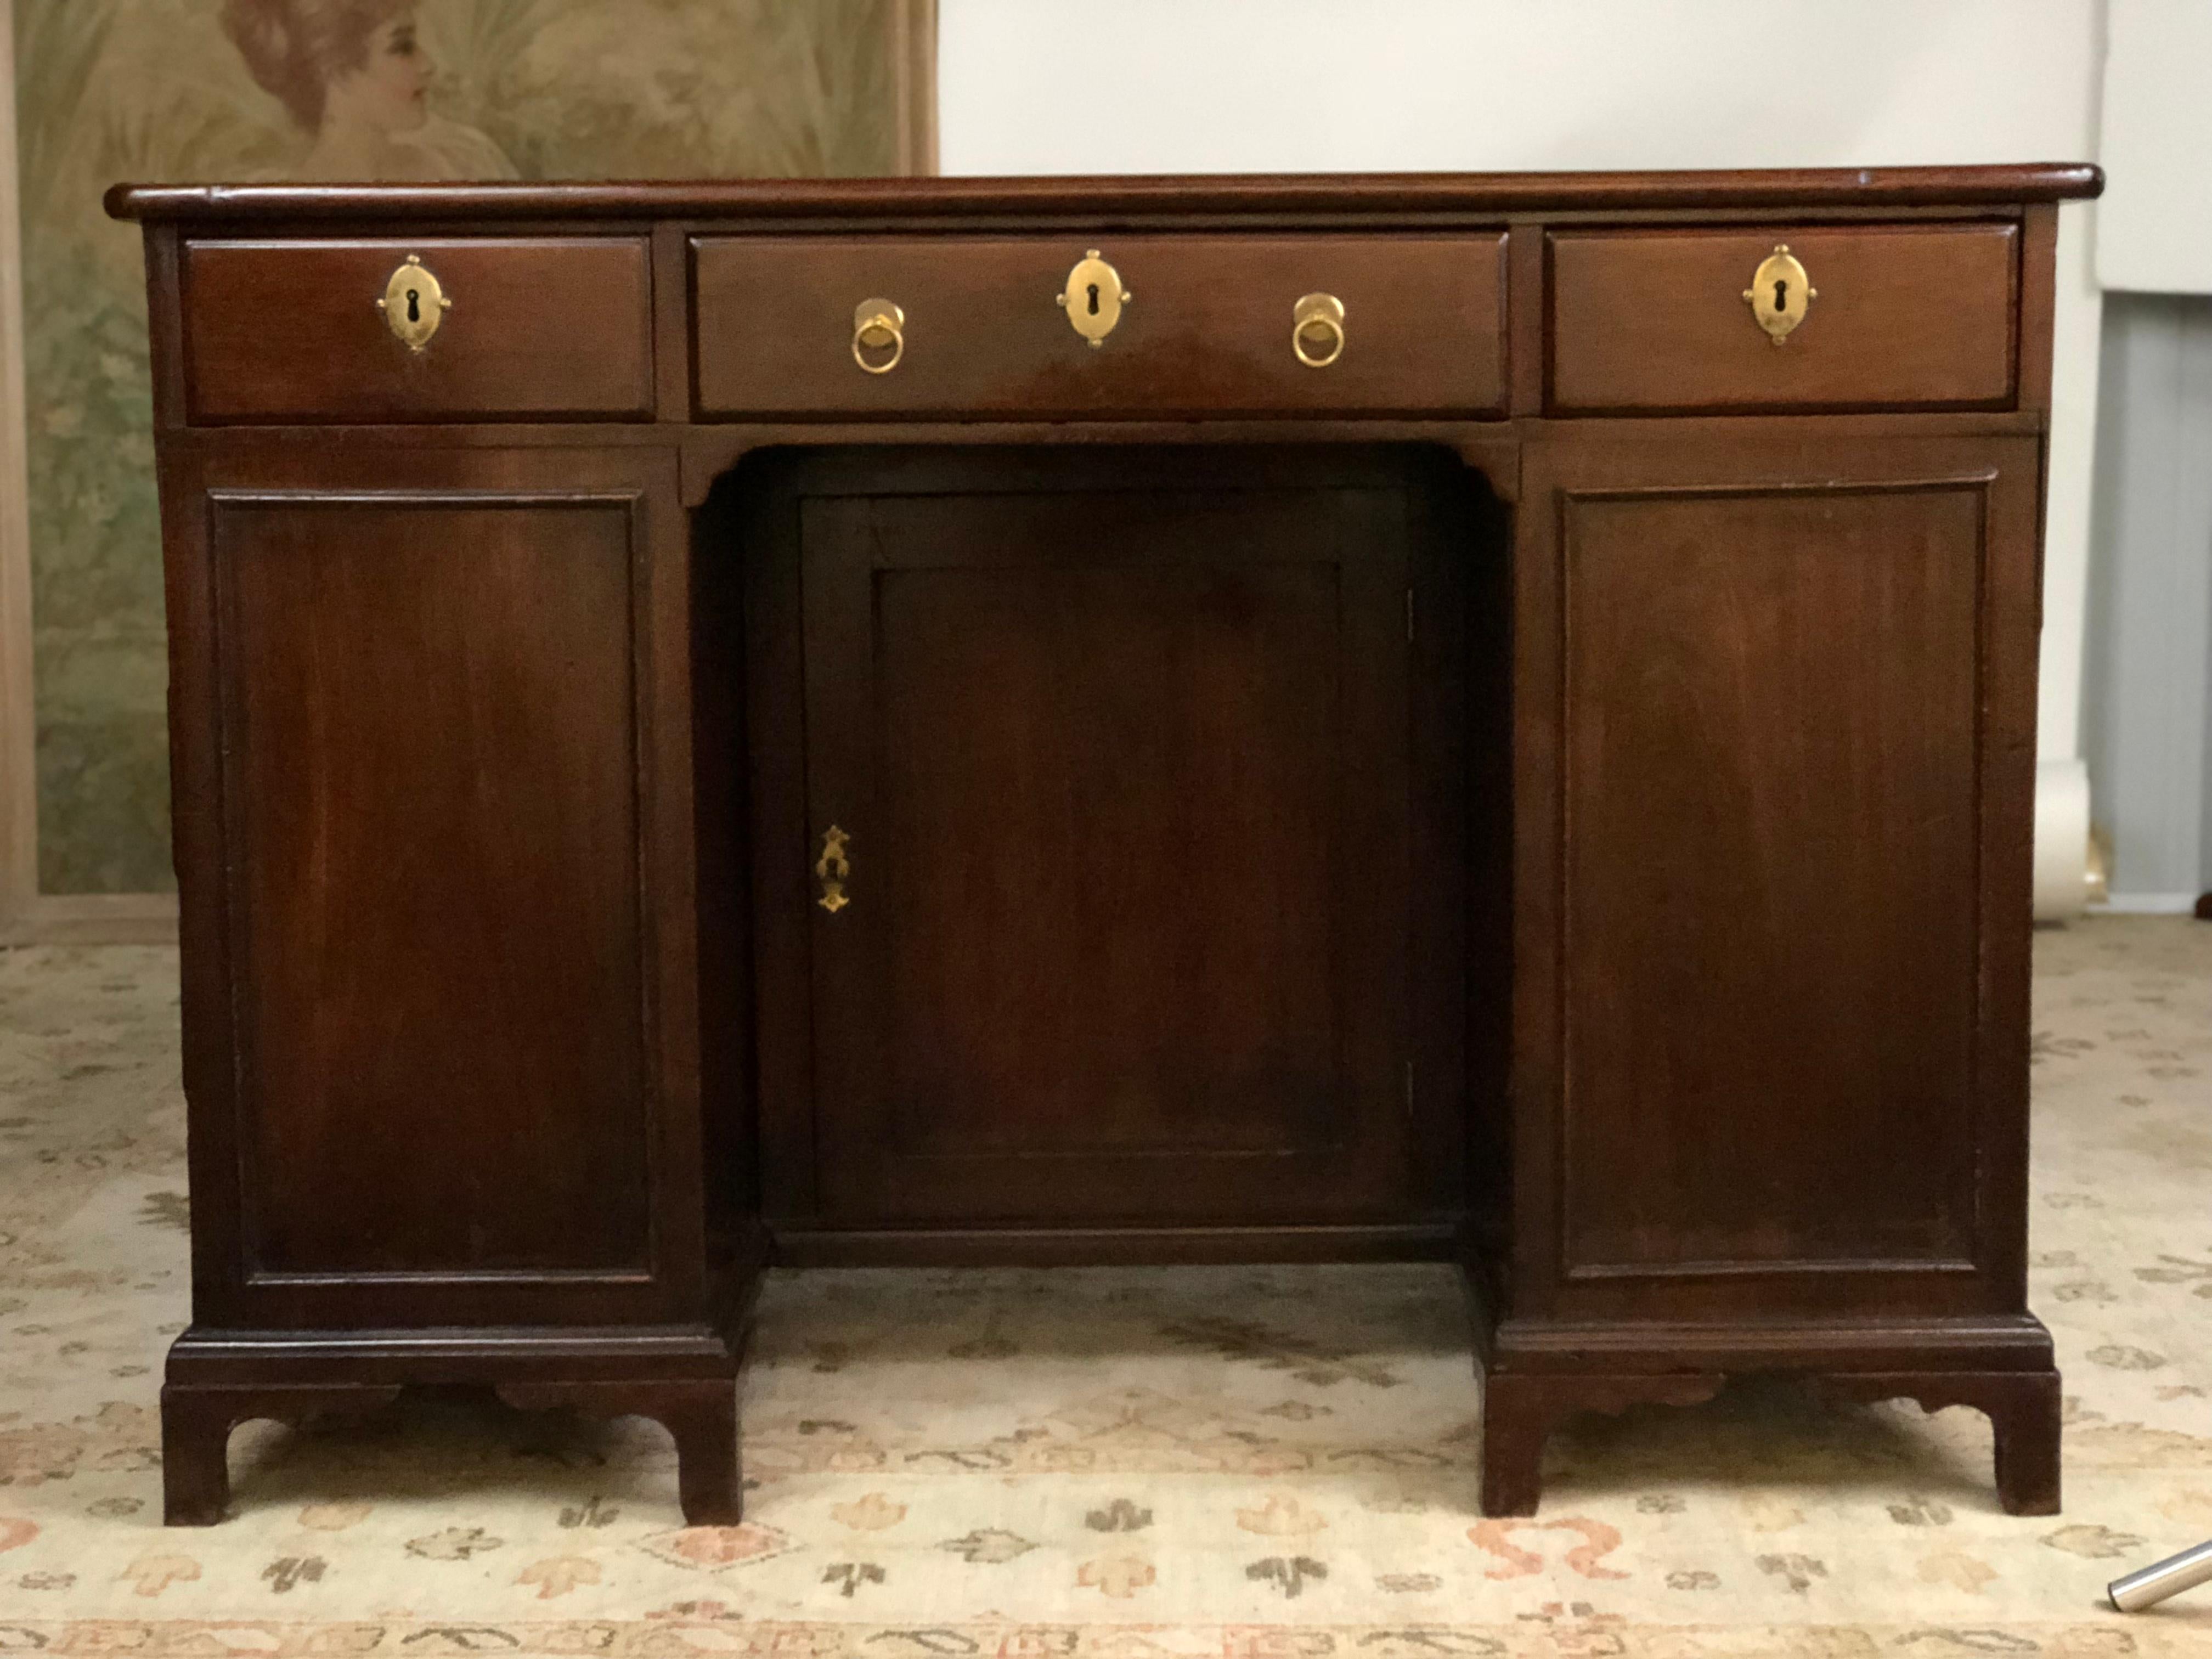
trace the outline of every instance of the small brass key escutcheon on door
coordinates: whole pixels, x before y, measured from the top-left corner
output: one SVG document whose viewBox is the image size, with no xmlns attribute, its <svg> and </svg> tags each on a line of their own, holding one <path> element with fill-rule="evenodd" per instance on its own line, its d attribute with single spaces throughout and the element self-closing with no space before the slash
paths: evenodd
<svg viewBox="0 0 2212 1659">
<path fill-rule="evenodd" d="M 1119 323 L 1123 307 L 1133 301 L 1133 295 L 1124 288 L 1116 269 L 1103 259 L 1098 250 L 1092 249 L 1072 269 L 1063 289 L 1054 299 L 1064 310 L 1073 328 L 1094 349 L 1099 348 Z"/>
<path fill-rule="evenodd" d="M 1783 345 L 1790 333 L 1805 320 L 1810 301 L 1818 296 L 1803 266 L 1785 245 L 1780 245 L 1755 270 L 1751 287 L 1743 291 L 1742 298 L 1750 307 L 1755 319 L 1776 346 Z"/>
<path fill-rule="evenodd" d="M 385 295 L 374 302 L 392 332 L 412 353 L 423 351 L 441 325 L 445 313 L 453 307 L 453 300 L 444 294 L 440 280 L 422 264 L 419 256 L 410 253 L 388 280 Z"/>
<path fill-rule="evenodd" d="M 844 890 L 844 883 L 850 876 L 850 865 L 844 850 L 852 837 L 834 824 L 823 836 L 823 851 L 814 867 L 814 873 L 822 884 L 822 891 L 816 902 L 832 915 L 848 905 L 850 902 Z"/>
</svg>

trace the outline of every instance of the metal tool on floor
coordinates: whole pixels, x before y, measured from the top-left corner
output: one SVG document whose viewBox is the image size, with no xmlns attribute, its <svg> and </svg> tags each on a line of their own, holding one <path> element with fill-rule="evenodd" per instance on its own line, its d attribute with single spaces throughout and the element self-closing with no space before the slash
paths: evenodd
<svg viewBox="0 0 2212 1659">
<path fill-rule="evenodd" d="M 2117 1579 L 2108 1586 L 2108 1595 L 2113 1607 L 2124 1613 L 2142 1611 L 2177 1594 L 2212 1581 L 2212 1540 L 2204 1543 Z"/>
</svg>

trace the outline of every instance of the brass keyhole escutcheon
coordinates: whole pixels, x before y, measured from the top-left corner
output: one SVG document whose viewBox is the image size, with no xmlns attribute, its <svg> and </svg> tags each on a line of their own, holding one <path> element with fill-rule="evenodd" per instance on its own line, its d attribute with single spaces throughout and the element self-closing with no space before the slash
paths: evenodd
<svg viewBox="0 0 2212 1659">
<path fill-rule="evenodd" d="M 394 336 L 415 353 L 424 350 L 454 302 L 444 293 L 439 279 L 422 264 L 420 256 L 410 253 L 388 280 L 384 295 L 374 302 Z"/>
<path fill-rule="evenodd" d="M 822 884 L 817 903 L 828 913 L 834 915 L 851 902 L 843 888 L 850 875 L 850 864 L 844 851 L 852 838 L 834 823 L 823 836 L 822 853 L 814 866 L 814 873 Z"/>
<path fill-rule="evenodd" d="M 1064 310 L 1073 328 L 1094 349 L 1101 346 L 1120 321 L 1122 308 L 1133 300 L 1113 266 L 1102 259 L 1099 251 L 1092 248 L 1071 270 L 1062 290 L 1055 295 L 1055 302 Z"/>
<path fill-rule="evenodd" d="M 1754 319 L 1778 347 L 1805 320 L 1811 301 L 1818 296 L 1803 266 L 1785 245 L 1778 245 L 1754 271 L 1752 286 L 1743 291 L 1742 298 L 1749 306 Z"/>
</svg>

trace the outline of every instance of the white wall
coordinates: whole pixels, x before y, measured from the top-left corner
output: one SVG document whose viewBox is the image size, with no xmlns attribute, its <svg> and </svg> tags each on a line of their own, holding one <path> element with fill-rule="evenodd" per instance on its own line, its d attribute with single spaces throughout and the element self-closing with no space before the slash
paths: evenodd
<svg viewBox="0 0 2212 1659">
<path fill-rule="evenodd" d="M 2212 885 L 2212 173 L 2204 164 L 2212 149 L 2212 7 L 2203 0 L 2110 0 L 2101 139 L 2114 181 L 2097 215 L 2097 270 L 2106 289 L 2146 290 L 2112 295 L 2106 308 L 2083 738 L 2100 823 L 2111 838 L 2113 908 L 2183 911 Z"/>
<path fill-rule="evenodd" d="M 2094 159 L 2103 15 L 2097 0 L 940 0 L 940 154 L 946 173 L 1594 168 L 1904 164 Z M 2077 754 L 2100 311 L 2084 208 L 2063 215 L 2052 465 L 2048 520 L 2041 739 L 2047 757 Z"/>
<path fill-rule="evenodd" d="M 2212 150 L 2212 7 L 2203 0 L 2109 0 L 2102 142 L 2112 181 L 2097 216 L 2097 265 L 2105 289 L 2212 295 L 2212 171 L 2204 165 Z"/>
<path fill-rule="evenodd" d="M 2185 912 L 2212 884 L 2212 297 L 2115 293 L 2106 307 L 2093 576 L 2083 737 L 2099 820 L 2112 838 L 2111 902 L 2118 909 Z"/>
</svg>

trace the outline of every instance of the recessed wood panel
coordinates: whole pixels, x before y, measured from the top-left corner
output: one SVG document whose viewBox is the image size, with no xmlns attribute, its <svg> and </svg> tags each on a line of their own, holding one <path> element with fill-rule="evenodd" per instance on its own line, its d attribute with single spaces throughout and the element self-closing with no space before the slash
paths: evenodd
<svg viewBox="0 0 2212 1659">
<path fill-rule="evenodd" d="M 890 1098 L 895 1145 L 916 1155 L 1310 1152 L 1336 1127 L 1338 1013 L 1331 936 L 1338 835 L 1332 811 L 1341 734 L 1337 568 L 1317 561 L 1226 571 L 1216 565 L 879 571 L 873 601 L 881 767 L 877 812 L 892 842 L 861 855 L 890 878 L 865 899 L 890 908 Z"/>
<path fill-rule="evenodd" d="M 1142 415 L 1328 412 L 1503 414 L 1503 233 L 1398 237 L 1124 236 L 1097 231 L 1057 237 L 826 238 L 711 237 L 694 242 L 698 410 L 707 416 L 951 413 Z M 1074 265 L 1094 246 L 1115 267 L 1132 297 L 1114 331 L 1094 349 L 1055 302 Z M 852 356 L 854 306 L 873 296 L 890 299 L 905 312 L 905 355 L 888 374 L 865 373 Z M 1315 291 L 1334 295 L 1345 305 L 1343 354 L 1325 368 L 1302 365 L 1291 343 L 1295 302 Z"/>
<path fill-rule="evenodd" d="M 182 281 L 187 408 L 194 422 L 293 421 L 400 422 L 444 419 L 643 418 L 653 411 L 651 279 L 644 237 L 191 241 L 184 248 Z M 420 257 L 453 303 L 434 337 L 418 352 L 400 342 L 375 307 L 392 276 L 410 255 Z"/>
<path fill-rule="evenodd" d="M 1984 492 L 1979 483 L 1905 488 L 1683 489 L 1570 495 L 1564 505 L 1565 806 L 1564 1235 L 1568 1275 L 1850 1262 L 1964 1262 L 1975 1254 L 1979 792 L 1978 708 Z"/>
<path fill-rule="evenodd" d="M 1553 414 L 1751 411 L 1762 409 L 2003 408 L 2015 399 L 2019 228 L 2012 223 L 1952 225 L 1559 232 L 1548 236 L 1547 407 Z M 1759 325 L 1744 295 L 1762 261 L 1784 244 L 1802 261 L 1815 295 L 1804 321 L 1778 346 Z"/>
<path fill-rule="evenodd" d="M 880 480 L 802 494 L 795 506 L 804 600 L 808 864 L 833 823 L 850 836 L 844 908 L 822 908 L 816 874 L 804 864 L 821 1220 L 836 1225 L 1214 1224 L 1409 1219 L 1449 1176 L 1408 1171 L 1412 818 L 1408 618 L 1415 470 L 1315 459 L 1310 480 L 1285 464 L 1250 488 L 1234 459 L 1127 455 L 944 465 L 925 489 L 892 466 Z"/>
<path fill-rule="evenodd" d="M 622 499 L 331 498 L 217 497 L 213 518 L 239 1093 L 251 1264 L 260 1273 L 452 1273 L 641 1267 L 647 1260 L 647 1063 L 645 1058 L 632 608 L 635 505 Z"/>
</svg>

